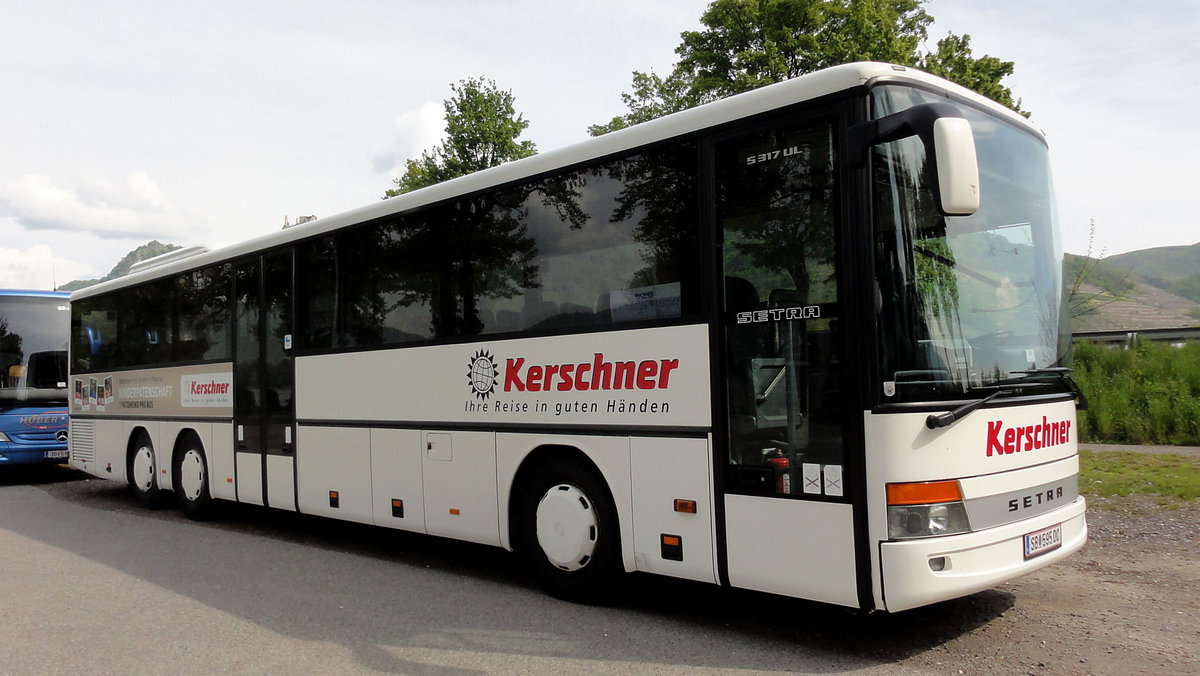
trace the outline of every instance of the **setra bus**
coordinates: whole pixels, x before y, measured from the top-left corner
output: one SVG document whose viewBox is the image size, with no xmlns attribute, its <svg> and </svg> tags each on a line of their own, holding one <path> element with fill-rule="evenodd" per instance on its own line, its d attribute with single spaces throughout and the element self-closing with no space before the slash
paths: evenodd
<svg viewBox="0 0 1200 676">
<path fill-rule="evenodd" d="M 67 362 L 70 313 L 67 292 L 0 289 L 0 466 L 7 465 L 66 462 L 68 457 Z"/>
<path fill-rule="evenodd" d="M 71 464 L 124 483 L 149 505 L 171 494 L 186 513 L 200 518 L 220 499 L 482 543 L 517 551 L 553 594 L 594 599 L 624 572 L 641 571 L 872 610 L 897 611 L 976 592 L 1062 559 L 1086 540 L 1085 503 L 1078 490 L 1076 391 L 1065 366 L 1071 345 L 1062 291 L 1062 256 L 1044 137 L 1018 115 L 956 85 L 903 67 L 864 62 L 825 70 L 216 251 L 202 252 L 73 294 Z"/>
</svg>

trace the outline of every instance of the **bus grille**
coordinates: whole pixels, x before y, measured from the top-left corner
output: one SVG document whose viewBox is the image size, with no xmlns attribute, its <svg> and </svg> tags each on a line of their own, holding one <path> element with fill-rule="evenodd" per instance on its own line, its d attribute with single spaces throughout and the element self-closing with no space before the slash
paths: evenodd
<svg viewBox="0 0 1200 676">
<path fill-rule="evenodd" d="M 70 452 L 72 461 L 87 462 L 93 462 L 95 458 L 94 433 L 94 421 L 88 420 L 71 420 L 70 427 Z"/>
</svg>

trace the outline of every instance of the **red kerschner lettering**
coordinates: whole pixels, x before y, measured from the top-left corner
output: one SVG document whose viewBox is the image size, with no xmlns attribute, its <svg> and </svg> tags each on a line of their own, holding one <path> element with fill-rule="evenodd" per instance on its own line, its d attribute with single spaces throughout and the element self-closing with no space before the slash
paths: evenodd
<svg viewBox="0 0 1200 676">
<path fill-rule="evenodd" d="M 190 387 L 190 394 L 195 395 L 220 395 L 229 394 L 230 383 L 211 381 L 206 383 L 196 382 L 191 382 Z"/>
<path fill-rule="evenodd" d="M 525 366 L 525 358 L 507 358 L 504 379 L 504 391 L 517 391 L 524 392 L 610 390 L 651 390 L 668 388 L 670 373 L 679 367 L 679 359 L 665 359 L 636 361 L 607 361 L 602 353 L 595 353 L 591 362 Z"/>
<path fill-rule="evenodd" d="M 986 454 L 988 458 L 994 455 L 1008 455 L 1018 452 L 1036 450 L 1068 443 L 1070 436 L 1071 420 L 1050 421 L 1043 415 L 1041 423 L 1027 426 L 1005 427 L 1003 421 L 989 421 L 987 425 L 988 429 L 987 449 Z"/>
</svg>

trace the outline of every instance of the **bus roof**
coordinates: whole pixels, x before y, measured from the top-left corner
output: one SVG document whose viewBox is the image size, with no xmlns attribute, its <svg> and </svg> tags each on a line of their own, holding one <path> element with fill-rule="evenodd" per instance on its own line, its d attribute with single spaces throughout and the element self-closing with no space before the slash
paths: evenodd
<svg viewBox="0 0 1200 676">
<path fill-rule="evenodd" d="M 791 105 L 887 81 L 923 85 L 968 101 L 1037 135 L 1042 136 L 1024 117 L 964 87 L 908 67 L 876 62 L 861 62 L 836 66 L 679 112 L 571 145 L 477 172 L 326 218 L 322 218 L 224 247 L 203 252 L 74 292 L 74 296 L 81 298 L 220 262 L 292 242 L 313 238 L 354 224 L 437 203 L 453 197 L 523 180 L 564 167 L 584 164 L 646 145 L 689 134 Z"/>
</svg>

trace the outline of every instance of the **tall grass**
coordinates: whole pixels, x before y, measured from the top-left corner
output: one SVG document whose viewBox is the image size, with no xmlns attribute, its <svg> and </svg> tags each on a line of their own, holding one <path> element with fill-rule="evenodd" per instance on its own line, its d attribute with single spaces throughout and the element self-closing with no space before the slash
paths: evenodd
<svg viewBox="0 0 1200 676">
<path fill-rule="evenodd" d="M 1180 348 L 1144 341 L 1127 350 L 1114 350 L 1085 341 L 1074 347 L 1074 377 L 1089 399 L 1090 408 L 1079 415 L 1080 439 L 1085 442 L 1178 445 L 1200 445 L 1200 342 L 1191 342 Z"/>
</svg>

